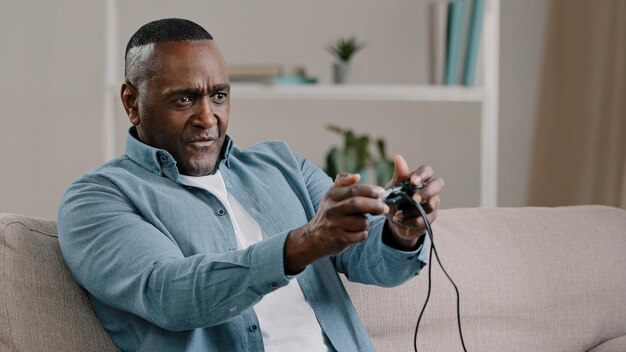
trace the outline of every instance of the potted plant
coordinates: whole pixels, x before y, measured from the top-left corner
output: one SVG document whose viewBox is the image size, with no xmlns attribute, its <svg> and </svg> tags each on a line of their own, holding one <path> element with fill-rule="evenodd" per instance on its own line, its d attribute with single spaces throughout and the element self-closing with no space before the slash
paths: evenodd
<svg viewBox="0 0 626 352">
<path fill-rule="evenodd" d="M 349 73 L 349 63 L 354 54 L 365 47 L 364 43 L 357 41 L 356 36 L 345 38 L 340 38 L 326 47 L 327 51 L 335 57 L 336 61 L 333 66 L 333 82 L 341 84 L 347 81 Z"/>
<path fill-rule="evenodd" d="M 332 147 L 328 153 L 326 159 L 326 172 L 333 180 L 339 172 L 358 173 L 361 175 L 360 183 L 366 183 L 368 170 L 373 168 L 376 178 L 377 185 L 383 185 L 391 179 L 394 168 L 393 161 L 386 157 L 386 147 L 383 139 L 378 139 L 376 143 L 379 155 L 375 160 L 369 150 L 369 146 L 371 139 L 369 135 L 357 135 L 352 131 L 333 125 L 326 126 L 330 131 L 342 134 L 344 138 L 343 144 L 343 148 Z"/>
</svg>

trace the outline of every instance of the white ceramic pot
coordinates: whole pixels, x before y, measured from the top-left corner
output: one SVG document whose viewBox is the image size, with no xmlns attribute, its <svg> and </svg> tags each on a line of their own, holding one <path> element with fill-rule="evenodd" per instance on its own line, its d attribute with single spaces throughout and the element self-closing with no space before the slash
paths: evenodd
<svg viewBox="0 0 626 352">
<path fill-rule="evenodd" d="M 337 84 L 342 84 L 347 83 L 348 79 L 349 79 L 350 65 L 348 62 L 341 61 L 339 62 L 335 62 L 333 65 L 333 82 Z"/>
</svg>

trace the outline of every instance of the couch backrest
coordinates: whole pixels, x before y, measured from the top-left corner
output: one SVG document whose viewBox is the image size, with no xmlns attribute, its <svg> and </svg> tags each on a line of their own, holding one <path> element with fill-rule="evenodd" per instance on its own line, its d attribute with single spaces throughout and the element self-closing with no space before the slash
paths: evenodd
<svg viewBox="0 0 626 352">
<path fill-rule="evenodd" d="M 434 226 L 435 244 L 444 266 L 459 288 L 461 295 L 462 328 L 468 351 L 537 351 L 556 352 L 588 351 L 606 341 L 611 341 L 595 351 L 625 352 L 626 345 L 626 210 L 600 206 L 577 206 L 579 207 L 539 208 L 454 209 L 441 211 Z M 413 351 L 413 331 L 427 291 L 427 267 L 419 275 L 401 287 L 388 289 L 352 284 L 346 286 L 379 351 Z M 432 267 L 432 293 L 418 336 L 418 351 L 461 351 L 457 327 L 454 289 L 435 263 Z"/>
<path fill-rule="evenodd" d="M 0 213 L 0 352 L 15 351 L 114 351 L 115 349 L 109 337 L 101 327 L 91 307 L 86 293 L 73 280 L 62 258 L 56 234 L 56 222 L 49 220 Z"/>
</svg>

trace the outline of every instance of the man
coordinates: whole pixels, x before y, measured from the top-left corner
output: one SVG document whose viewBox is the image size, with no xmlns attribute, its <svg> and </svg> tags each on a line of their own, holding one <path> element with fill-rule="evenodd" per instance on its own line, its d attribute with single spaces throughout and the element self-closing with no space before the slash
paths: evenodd
<svg viewBox="0 0 626 352">
<path fill-rule="evenodd" d="M 57 220 L 62 252 L 76 280 L 89 292 L 94 309 L 119 350 L 164 351 L 369 351 L 374 349 L 336 273 L 340 272 L 353 281 L 384 286 L 397 286 L 417 274 L 425 264 L 428 244 L 422 219 L 411 213 L 396 212 L 382 202 L 383 188 L 357 184 L 359 175 L 340 175 L 333 183 L 321 170 L 280 142 L 265 142 L 244 150 L 237 148 L 226 133 L 230 107 L 230 88 L 224 60 L 210 34 L 193 22 L 174 18 L 147 23 L 132 36 L 126 50 L 126 79 L 121 88 L 121 100 L 132 124 L 124 155 L 91 172 L 72 184 L 64 195 Z M 444 181 L 433 178 L 433 170 L 425 166 L 411 173 L 400 156 L 395 158 L 395 175 L 390 184 L 409 179 L 415 184 L 428 184 L 413 197 L 428 209 L 430 222 L 435 218 Z"/>
</svg>

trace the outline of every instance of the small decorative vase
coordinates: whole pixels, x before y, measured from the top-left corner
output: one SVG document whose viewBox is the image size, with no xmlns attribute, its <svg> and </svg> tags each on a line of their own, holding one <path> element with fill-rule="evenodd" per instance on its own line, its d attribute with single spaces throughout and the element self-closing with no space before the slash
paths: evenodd
<svg viewBox="0 0 626 352">
<path fill-rule="evenodd" d="M 333 82 L 337 84 L 343 84 L 347 82 L 349 77 L 350 66 L 348 62 L 342 61 L 338 62 L 333 63 Z"/>
</svg>

